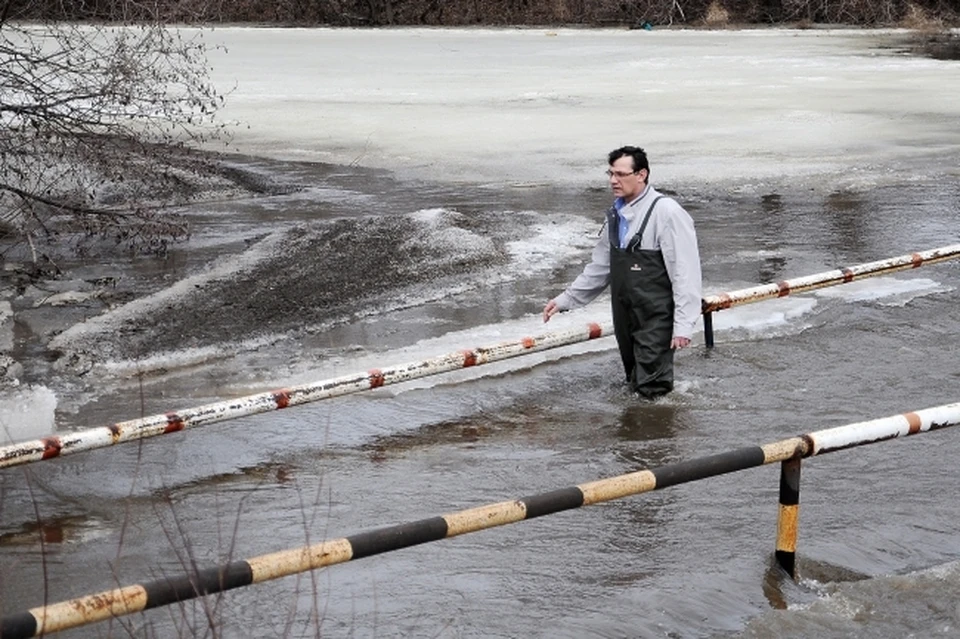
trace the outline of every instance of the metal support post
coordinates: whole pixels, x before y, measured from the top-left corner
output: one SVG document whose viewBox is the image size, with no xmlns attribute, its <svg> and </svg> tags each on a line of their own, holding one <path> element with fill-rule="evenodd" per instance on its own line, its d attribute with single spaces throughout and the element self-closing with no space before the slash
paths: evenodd
<svg viewBox="0 0 960 639">
<path fill-rule="evenodd" d="M 792 578 L 796 579 L 796 547 L 798 534 L 799 492 L 801 469 L 801 458 L 783 461 L 781 465 L 778 524 L 777 528 L 776 557 L 777 562 Z"/>
<path fill-rule="evenodd" d="M 703 314 L 705 344 L 707 348 L 714 348 L 714 340 L 712 316 L 712 311 L 705 311 Z"/>
</svg>

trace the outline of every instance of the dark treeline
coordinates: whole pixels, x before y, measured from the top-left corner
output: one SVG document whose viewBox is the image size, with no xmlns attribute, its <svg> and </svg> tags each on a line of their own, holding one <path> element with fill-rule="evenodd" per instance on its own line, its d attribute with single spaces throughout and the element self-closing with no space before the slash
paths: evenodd
<svg viewBox="0 0 960 639">
<path fill-rule="evenodd" d="M 285 25 L 378 26 L 548 25 L 621 26 L 636 27 L 647 23 L 657 26 L 720 26 L 744 24 L 810 26 L 822 24 L 877 26 L 935 27 L 956 24 L 960 21 L 960 0 L 0 0 L 0 19 L 43 20 L 91 20 L 113 22 L 161 21 L 175 23 L 263 23 Z"/>
</svg>

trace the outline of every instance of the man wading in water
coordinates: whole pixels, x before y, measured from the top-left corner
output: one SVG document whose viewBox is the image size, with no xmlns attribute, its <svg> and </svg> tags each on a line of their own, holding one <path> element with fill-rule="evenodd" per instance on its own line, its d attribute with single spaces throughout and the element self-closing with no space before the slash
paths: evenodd
<svg viewBox="0 0 960 639">
<path fill-rule="evenodd" d="M 674 350 L 689 345 L 695 324 L 701 314 L 701 271 L 697 239 L 692 218 L 676 201 L 663 195 L 648 184 L 649 164 L 643 148 L 626 146 L 609 153 L 609 182 L 616 199 L 606 214 L 605 229 L 593 251 L 591 261 L 563 293 L 547 303 L 543 310 L 544 323 L 556 313 L 589 304 L 610 284 L 614 328 L 627 379 L 635 392 L 643 398 L 651 399 L 672 391 Z"/>
</svg>

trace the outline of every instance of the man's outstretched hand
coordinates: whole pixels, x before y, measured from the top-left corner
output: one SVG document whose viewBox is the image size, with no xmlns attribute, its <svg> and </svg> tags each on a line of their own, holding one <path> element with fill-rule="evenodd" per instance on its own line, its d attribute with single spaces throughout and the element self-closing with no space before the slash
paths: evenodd
<svg viewBox="0 0 960 639">
<path fill-rule="evenodd" d="M 551 299 L 545 306 L 543 310 L 543 319 L 544 323 L 548 322 L 551 317 L 559 311 L 559 310 L 555 301 Z"/>
</svg>

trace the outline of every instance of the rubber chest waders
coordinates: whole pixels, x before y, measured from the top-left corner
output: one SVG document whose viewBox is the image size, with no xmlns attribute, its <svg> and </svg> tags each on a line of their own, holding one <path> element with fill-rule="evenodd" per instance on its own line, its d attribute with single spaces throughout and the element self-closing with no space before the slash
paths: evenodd
<svg viewBox="0 0 960 639">
<path fill-rule="evenodd" d="M 672 285 L 660 250 L 640 249 L 640 241 L 655 206 L 662 196 L 656 198 L 647 210 L 637 234 L 632 237 L 625 249 L 619 247 L 619 216 L 615 208 L 607 213 L 611 253 L 610 263 L 612 311 L 615 333 L 627 378 L 634 390 L 643 397 L 651 398 L 670 392 L 673 388 L 673 365 L 674 353 L 670 346 L 673 333 L 674 305 Z"/>
</svg>

